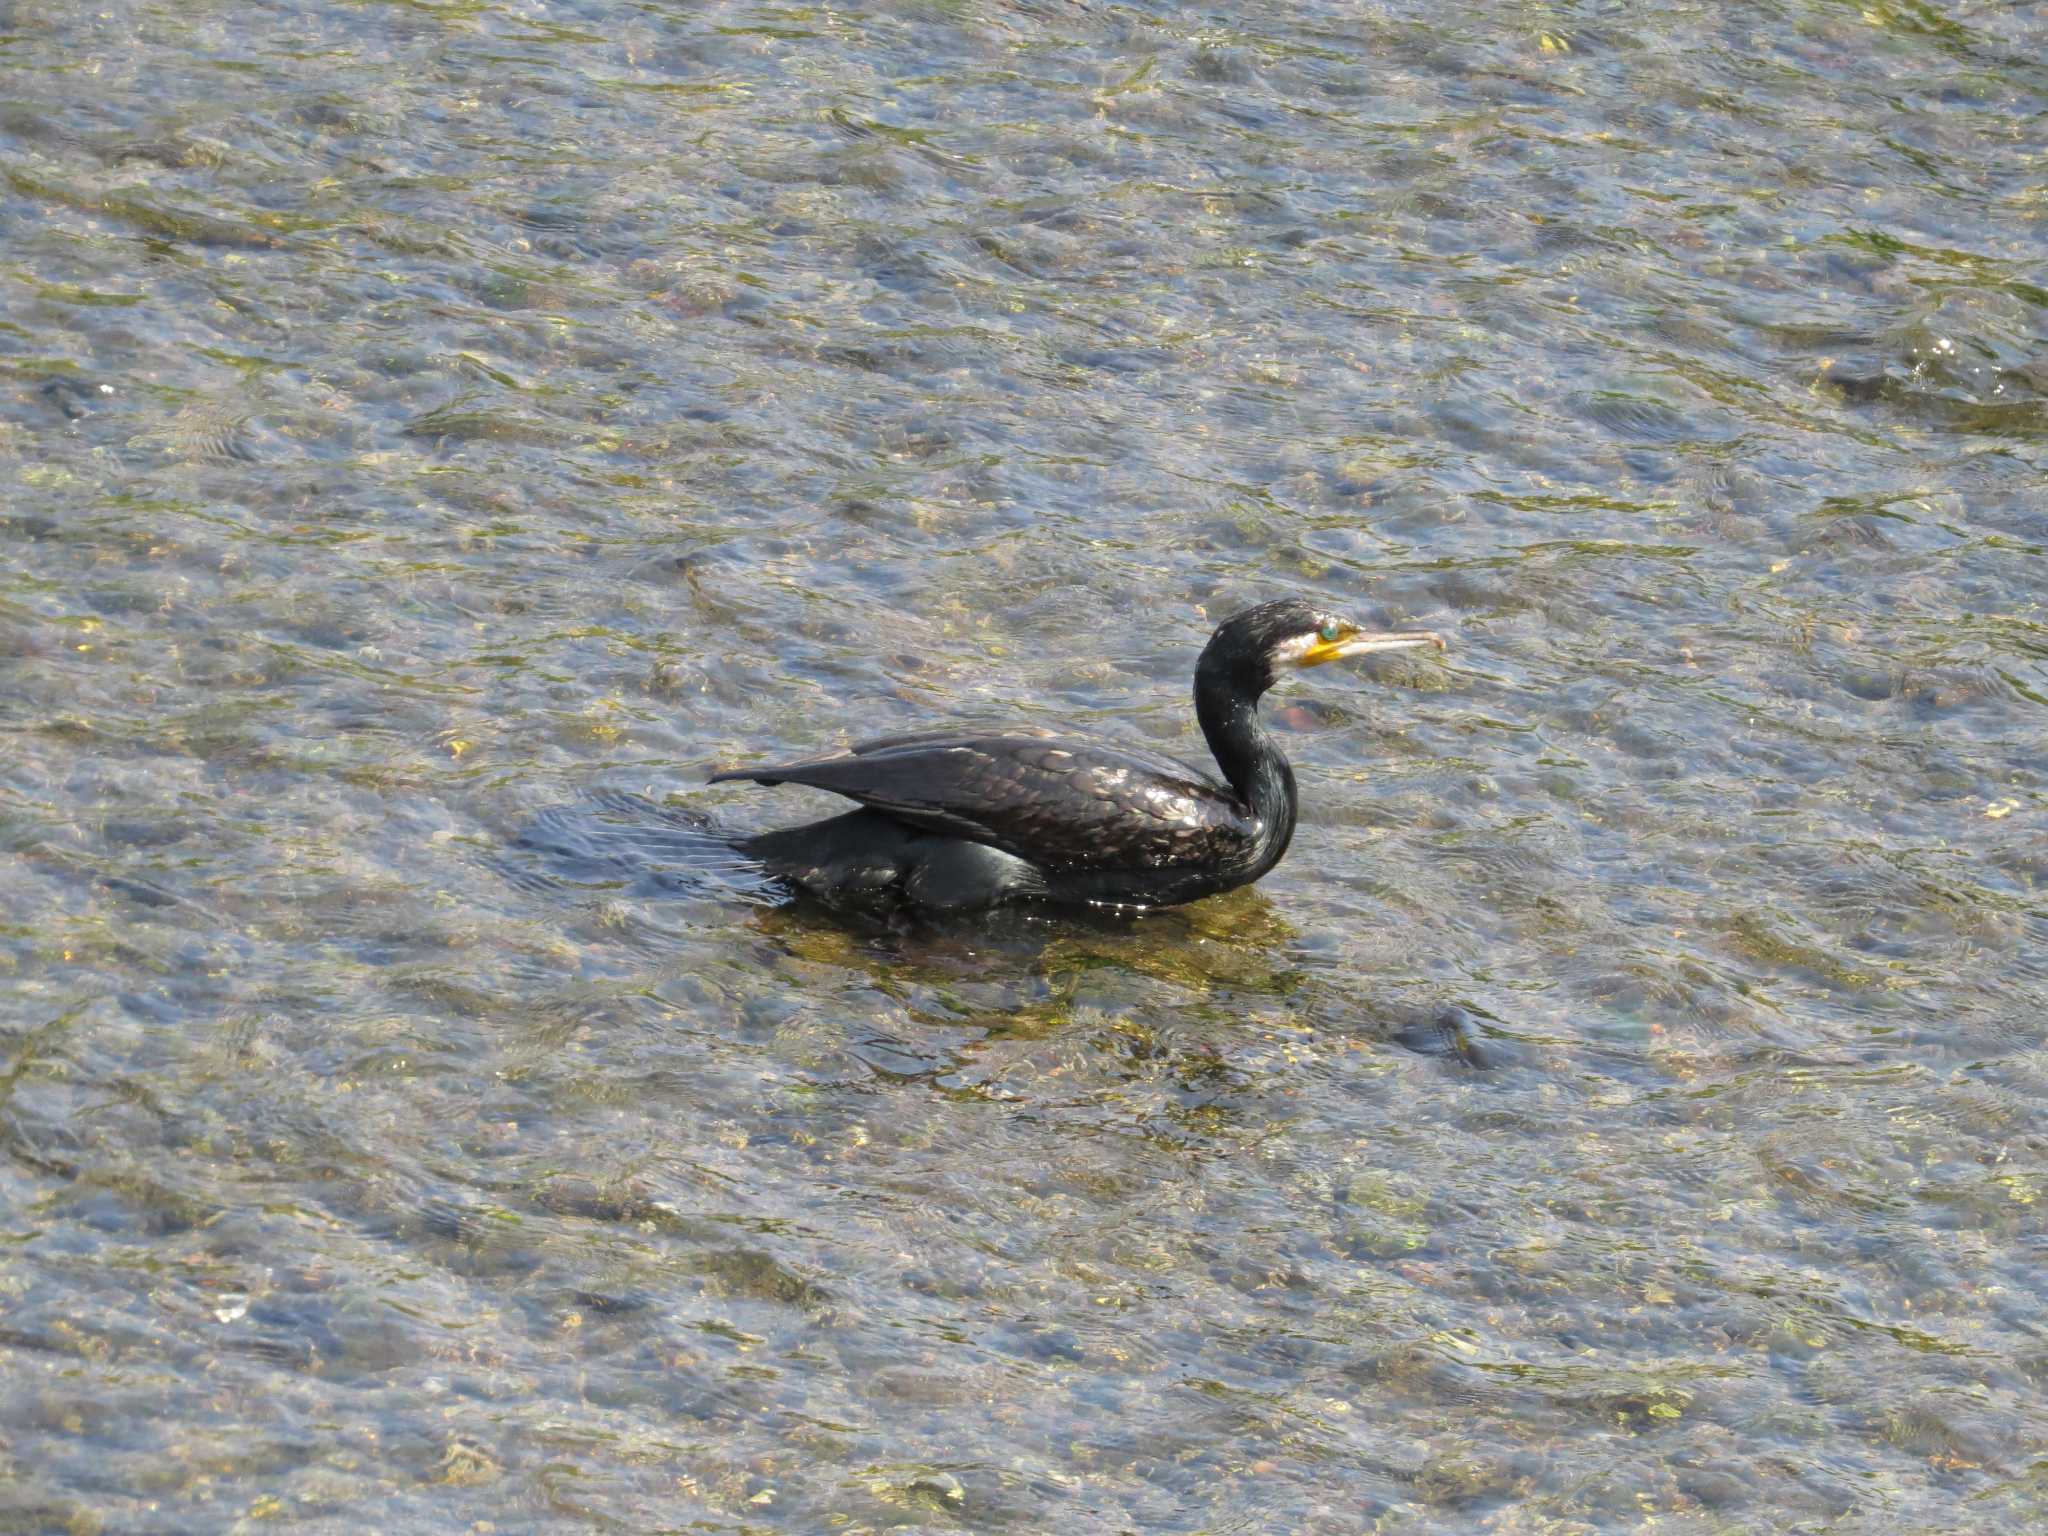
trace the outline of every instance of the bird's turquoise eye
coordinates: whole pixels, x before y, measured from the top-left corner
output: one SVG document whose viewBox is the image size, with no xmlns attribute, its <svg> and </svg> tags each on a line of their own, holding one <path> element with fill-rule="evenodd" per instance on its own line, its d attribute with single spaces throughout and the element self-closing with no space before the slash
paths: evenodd
<svg viewBox="0 0 2048 1536">
<path fill-rule="evenodd" d="M 1335 643 L 1339 637 L 1339 626 L 1334 622 L 1324 622 L 1318 631 L 1319 637 L 1324 643 Z"/>
</svg>

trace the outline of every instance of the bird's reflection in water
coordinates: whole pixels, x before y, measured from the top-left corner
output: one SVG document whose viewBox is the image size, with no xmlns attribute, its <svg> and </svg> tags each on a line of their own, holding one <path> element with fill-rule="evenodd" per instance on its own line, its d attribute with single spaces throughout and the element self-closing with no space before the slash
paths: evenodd
<svg viewBox="0 0 2048 1536">
<path fill-rule="evenodd" d="M 521 890 L 548 898 L 602 899 L 644 914 L 638 923 L 612 930 L 619 943 L 654 954 L 670 934 L 661 912 L 679 899 L 752 906 L 749 923 L 781 963 L 850 974 L 901 999 L 925 1020 L 1016 1037 L 1061 1028 L 1084 997 L 1099 1009 L 1141 1005 L 1150 987 L 1167 984 L 1182 1009 L 1295 1018 L 1306 1028 L 1347 1031 L 1474 1067 L 1491 1066 L 1500 1053 L 1464 1007 L 1356 998 L 1341 978 L 1303 954 L 1295 924 L 1263 893 L 1245 888 L 1193 905 L 1141 913 L 1085 906 L 1015 905 L 963 913 L 935 914 L 825 902 L 785 887 L 740 853 L 698 813 L 629 792 L 609 790 L 539 812 L 490 864 Z"/>
</svg>

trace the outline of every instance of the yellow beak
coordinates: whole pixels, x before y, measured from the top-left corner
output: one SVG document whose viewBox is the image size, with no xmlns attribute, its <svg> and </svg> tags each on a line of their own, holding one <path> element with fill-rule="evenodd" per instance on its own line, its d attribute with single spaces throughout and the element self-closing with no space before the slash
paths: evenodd
<svg viewBox="0 0 2048 1536">
<path fill-rule="evenodd" d="M 1382 651 L 1428 646 L 1443 650 L 1446 642 L 1435 631 L 1375 631 L 1344 624 L 1334 640 L 1319 640 L 1301 654 L 1298 665 L 1305 668 L 1348 657 Z"/>
</svg>

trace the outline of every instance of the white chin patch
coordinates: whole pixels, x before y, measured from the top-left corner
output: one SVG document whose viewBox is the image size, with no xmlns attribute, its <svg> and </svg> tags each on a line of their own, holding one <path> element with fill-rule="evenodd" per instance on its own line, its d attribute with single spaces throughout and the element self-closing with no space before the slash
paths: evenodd
<svg viewBox="0 0 2048 1536">
<path fill-rule="evenodd" d="M 1282 665 L 1300 667 L 1305 657 L 1319 642 L 1319 636 L 1313 633 L 1290 637 L 1279 642 L 1274 651 L 1275 661 Z"/>
</svg>

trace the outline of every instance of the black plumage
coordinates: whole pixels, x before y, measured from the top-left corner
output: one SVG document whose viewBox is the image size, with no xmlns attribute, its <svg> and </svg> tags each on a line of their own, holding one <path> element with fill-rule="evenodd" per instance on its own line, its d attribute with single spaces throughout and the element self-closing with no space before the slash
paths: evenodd
<svg viewBox="0 0 2048 1536">
<path fill-rule="evenodd" d="M 1297 815 L 1296 787 L 1290 765 L 1257 721 L 1256 702 L 1285 669 L 1373 651 L 1443 643 L 1433 632 L 1371 632 L 1290 598 L 1241 611 L 1218 627 L 1198 661 L 1194 691 L 1198 719 L 1226 783 L 1176 759 L 1136 748 L 1059 735 L 926 733 L 862 741 L 844 753 L 718 774 L 711 781 L 750 780 L 762 785 L 801 784 L 844 795 L 864 808 L 824 821 L 762 834 L 735 845 L 785 882 L 830 901 L 963 911 L 1031 899 L 1132 908 L 1174 905 L 1252 882 L 1270 870 L 1287 850 Z"/>
</svg>

